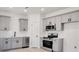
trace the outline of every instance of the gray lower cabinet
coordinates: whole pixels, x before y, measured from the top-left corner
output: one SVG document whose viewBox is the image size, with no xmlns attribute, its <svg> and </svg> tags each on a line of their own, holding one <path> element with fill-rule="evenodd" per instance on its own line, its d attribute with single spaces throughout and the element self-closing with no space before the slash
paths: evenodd
<svg viewBox="0 0 79 59">
<path fill-rule="evenodd" d="M 16 38 L 16 44 L 17 48 L 23 47 L 22 46 L 22 37 L 18 37 L 20 38 Z"/>
<path fill-rule="evenodd" d="M 6 38 L 2 40 L 2 45 L 3 43 L 2 47 L 3 45 L 2 49 L 4 50 L 7 49 L 11 49 L 12 47 L 11 43 L 12 45 L 12 40 L 10 38 Z"/>
<path fill-rule="evenodd" d="M 22 47 L 22 38 L 13 38 L 12 41 L 12 48 L 18 48 Z"/>
<path fill-rule="evenodd" d="M 63 50 L 63 39 L 53 39 L 53 51 L 58 52 L 62 52 Z"/>
<path fill-rule="evenodd" d="M 3 40 L 4 39 L 0 38 L 0 51 L 3 50 Z"/>
<path fill-rule="evenodd" d="M 8 49 L 20 48 L 24 46 L 29 46 L 29 38 L 26 37 L 16 37 L 16 38 L 0 38 L 0 51 L 2 51 L 2 50 L 8 50 Z M 24 42 L 23 42 L 24 41 Z M 24 44 L 23 44 L 24 43 Z"/>
<path fill-rule="evenodd" d="M 15 48 L 16 48 L 16 39 L 14 38 L 12 38 L 12 49 Z"/>
</svg>

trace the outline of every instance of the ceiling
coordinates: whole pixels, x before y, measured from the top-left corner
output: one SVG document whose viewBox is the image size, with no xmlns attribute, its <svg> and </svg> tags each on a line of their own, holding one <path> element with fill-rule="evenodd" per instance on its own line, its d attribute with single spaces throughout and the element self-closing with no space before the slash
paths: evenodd
<svg viewBox="0 0 79 59">
<path fill-rule="evenodd" d="M 27 13 L 31 9 L 32 11 L 34 11 L 34 12 L 39 12 L 40 11 L 41 14 L 47 14 L 47 13 L 55 12 L 55 11 L 60 10 L 67 8 L 67 7 L 29 7 L 27 8 L 27 12 L 24 12 L 25 7 L 0 7 L 0 11 L 6 11 L 7 12 L 15 13 L 15 14 L 27 15 Z M 41 11 L 41 8 L 44 8 L 44 11 Z M 40 10 L 38 11 L 38 10 Z"/>
</svg>

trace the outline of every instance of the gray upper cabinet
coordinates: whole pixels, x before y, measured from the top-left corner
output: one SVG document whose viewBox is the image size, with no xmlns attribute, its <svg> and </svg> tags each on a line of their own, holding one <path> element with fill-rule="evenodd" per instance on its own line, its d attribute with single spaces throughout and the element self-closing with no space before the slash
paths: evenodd
<svg viewBox="0 0 79 59">
<path fill-rule="evenodd" d="M 47 20 L 45 19 L 43 19 L 43 33 L 46 29 L 47 23 Z"/>
<path fill-rule="evenodd" d="M 55 24 L 55 17 L 52 17 L 47 19 L 47 23 L 48 25 L 52 25 Z"/>
<path fill-rule="evenodd" d="M 56 29 L 57 31 L 61 31 L 62 27 L 61 29 L 62 26 L 61 25 L 61 16 L 57 16 L 56 19 Z"/>
<path fill-rule="evenodd" d="M 55 17 L 49 17 L 51 18 L 43 19 L 43 31 L 46 31 L 46 26 L 55 24 L 56 21 L 54 20 L 56 20 Z"/>
<path fill-rule="evenodd" d="M 19 18 L 20 26 L 20 31 L 27 31 L 28 29 L 28 20 L 26 19 L 21 18 L 20 20 Z"/>
<path fill-rule="evenodd" d="M 66 15 L 62 15 L 62 21 L 61 22 L 63 23 L 71 21 L 71 14 L 64 14 Z"/>
<path fill-rule="evenodd" d="M 62 15 L 62 23 L 69 22 L 75 22 L 79 21 L 79 12 L 72 12 L 74 13 L 70 13 L 68 14 Z"/>
<path fill-rule="evenodd" d="M 1 16 L 0 14 L 0 31 L 8 31 L 9 30 L 10 22 L 10 17 L 8 16 Z"/>
<path fill-rule="evenodd" d="M 79 21 L 79 12 L 73 12 L 75 13 L 71 13 L 71 19 L 72 17 L 71 21 Z"/>
</svg>

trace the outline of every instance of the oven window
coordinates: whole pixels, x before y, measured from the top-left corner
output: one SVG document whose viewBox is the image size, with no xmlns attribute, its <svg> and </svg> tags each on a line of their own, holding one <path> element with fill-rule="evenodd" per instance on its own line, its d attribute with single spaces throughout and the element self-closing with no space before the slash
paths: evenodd
<svg viewBox="0 0 79 59">
<path fill-rule="evenodd" d="M 52 50 L 52 41 L 43 40 L 43 46 L 47 48 L 51 48 Z"/>
</svg>

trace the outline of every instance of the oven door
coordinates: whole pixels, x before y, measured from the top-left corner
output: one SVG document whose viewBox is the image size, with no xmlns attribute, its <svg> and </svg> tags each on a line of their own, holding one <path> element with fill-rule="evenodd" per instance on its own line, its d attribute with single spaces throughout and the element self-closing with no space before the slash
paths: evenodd
<svg viewBox="0 0 79 59">
<path fill-rule="evenodd" d="M 53 42 L 52 41 L 44 40 L 43 41 L 43 47 L 49 48 L 52 49 L 52 44 Z"/>
</svg>

